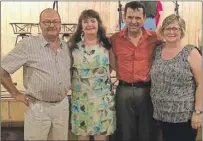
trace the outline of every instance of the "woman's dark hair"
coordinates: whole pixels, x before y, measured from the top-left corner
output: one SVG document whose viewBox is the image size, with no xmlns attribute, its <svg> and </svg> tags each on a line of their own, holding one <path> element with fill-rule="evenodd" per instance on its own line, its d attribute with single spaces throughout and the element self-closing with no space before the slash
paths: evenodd
<svg viewBox="0 0 203 141">
<path fill-rule="evenodd" d="M 96 19 L 98 23 L 98 32 L 97 34 L 99 38 L 100 44 L 106 48 L 106 49 L 110 49 L 111 47 L 110 41 L 108 39 L 106 35 L 106 30 L 103 25 L 102 21 L 99 15 L 99 13 L 91 9 L 87 9 L 89 10 L 84 10 L 81 14 L 78 21 L 78 25 L 76 31 L 71 37 L 68 43 L 71 49 L 75 48 L 77 43 L 81 41 L 82 39 L 81 40 L 82 28 L 82 20 L 84 20 L 88 18 L 96 18 Z"/>
</svg>

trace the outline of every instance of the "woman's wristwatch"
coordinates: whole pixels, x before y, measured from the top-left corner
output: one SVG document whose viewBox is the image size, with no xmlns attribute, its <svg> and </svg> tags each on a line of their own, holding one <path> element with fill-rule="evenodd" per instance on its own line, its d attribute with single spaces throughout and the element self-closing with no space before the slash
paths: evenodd
<svg viewBox="0 0 203 141">
<path fill-rule="evenodd" d="M 194 113 L 200 115 L 198 114 L 202 114 L 202 111 L 200 110 L 194 110 Z"/>
</svg>

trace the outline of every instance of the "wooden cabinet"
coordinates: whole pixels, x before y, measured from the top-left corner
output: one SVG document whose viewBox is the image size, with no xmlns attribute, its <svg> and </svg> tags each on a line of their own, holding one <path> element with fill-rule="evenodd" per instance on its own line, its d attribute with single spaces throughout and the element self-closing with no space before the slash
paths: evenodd
<svg viewBox="0 0 203 141">
<path fill-rule="evenodd" d="M 1 122 L 15 122 L 24 121 L 24 114 L 25 106 L 22 102 L 18 102 L 16 101 L 12 98 L 6 97 L 8 98 L 1 98 Z"/>
</svg>

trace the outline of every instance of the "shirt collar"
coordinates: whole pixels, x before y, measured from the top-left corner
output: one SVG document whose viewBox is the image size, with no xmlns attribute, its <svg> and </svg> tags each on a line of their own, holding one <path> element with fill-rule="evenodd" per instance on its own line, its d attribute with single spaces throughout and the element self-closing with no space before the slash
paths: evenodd
<svg viewBox="0 0 203 141">
<path fill-rule="evenodd" d="M 48 47 L 49 43 L 44 37 L 42 34 L 40 36 L 39 34 L 40 41 L 42 46 L 44 47 Z M 58 37 L 60 44 L 60 48 L 62 48 L 63 47 L 62 40 L 59 38 Z"/>
<path fill-rule="evenodd" d="M 142 26 L 143 35 L 142 36 L 146 38 L 153 36 L 152 33 L 147 30 L 143 27 Z M 120 36 L 121 37 L 128 38 L 127 31 L 129 29 L 126 28 L 122 30 L 121 29 Z"/>
</svg>

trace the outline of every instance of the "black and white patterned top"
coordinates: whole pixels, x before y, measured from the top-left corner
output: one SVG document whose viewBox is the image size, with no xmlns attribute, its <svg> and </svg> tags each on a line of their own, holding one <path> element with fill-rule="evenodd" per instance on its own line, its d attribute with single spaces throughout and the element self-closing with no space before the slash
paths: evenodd
<svg viewBox="0 0 203 141">
<path fill-rule="evenodd" d="M 152 101 L 154 108 L 154 112 L 153 117 L 158 120 L 165 122 L 177 123 L 182 122 L 186 122 L 191 119 L 192 113 L 194 109 L 195 97 L 196 84 L 188 61 L 188 56 L 190 51 L 196 47 L 191 45 L 187 45 L 180 51 L 178 55 L 173 58 L 169 60 L 162 60 L 161 55 L 163 44 L 160 45 L 155 48 L 155 54 L 154 59 L 150 73 L 152 83 L 150 96 L 151 94 Z"/>
</svg>

